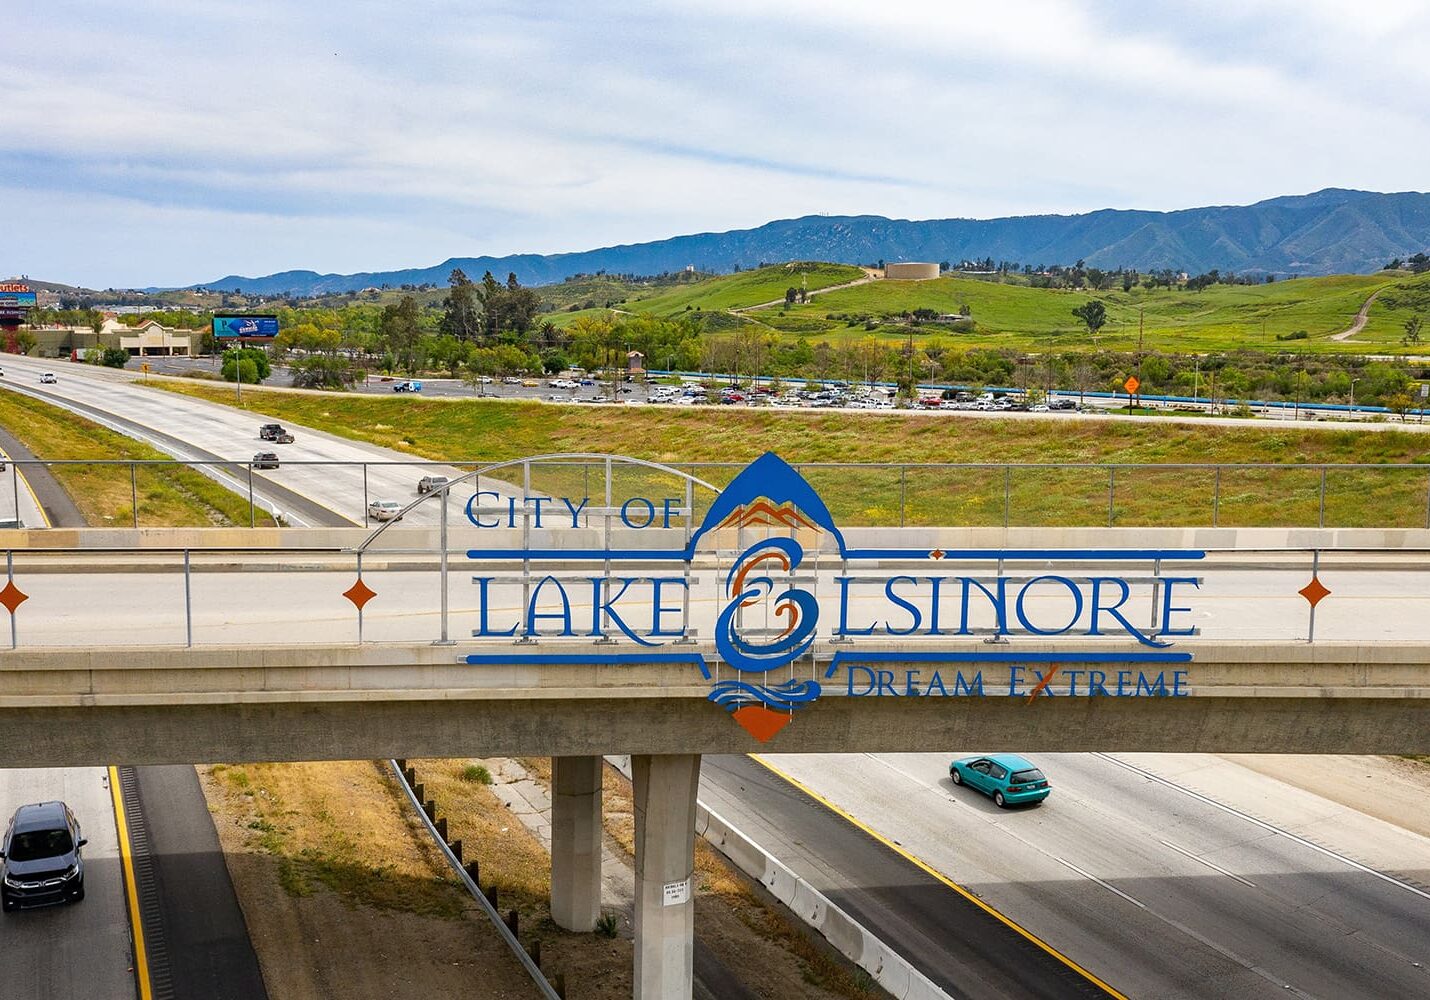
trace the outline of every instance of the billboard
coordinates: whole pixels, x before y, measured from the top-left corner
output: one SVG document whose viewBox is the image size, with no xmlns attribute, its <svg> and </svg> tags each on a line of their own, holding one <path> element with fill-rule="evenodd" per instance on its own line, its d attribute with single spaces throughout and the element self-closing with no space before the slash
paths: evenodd
<svg viewBox="0 0 1430 1000">
<path fill-rule="evenodd" d="M 212 332 L 216 339 L 271 339 L 277 336 L 279 329 L 278 318 L 273 315 L 247 315 L 215 314 L 212 321 Z"/>
<path fill-rule="evenodd" d="M 0 284 L 0 309 L 28 309 L 37 307 L 37 297 L 35 292 L 24 285 L 12 284 Z"/>
</svg>

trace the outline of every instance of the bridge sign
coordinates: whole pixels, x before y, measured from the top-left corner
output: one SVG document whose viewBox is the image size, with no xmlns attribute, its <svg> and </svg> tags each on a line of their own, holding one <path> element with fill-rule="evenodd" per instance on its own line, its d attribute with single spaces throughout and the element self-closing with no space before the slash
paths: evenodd
<svg viewBox="0 0 1430 1000">
<path fill-rule="evenodd" d="M 947 550 L 942 547 L 866 548 L 850 544 L 815 489 L 798 471 L 771 452 L 749 464 L 715 497 L 696 526 L 689 498 L 636 496 L 596 508 L 589 496 L 503 496 L 495 490 L 477 490 L 466 505 L 466 518 L 477 530 L 522 528 L 523 548 L 474 548 L 477 638 L 518 637 L 520 651 L 470 653 L 463 659 L 470 665 L 551 664 L 684 664 L 695 668 L 710 685 L 710 698 L 760 741 L 766 741 L 835 682 L 846 696 L 950 697 L 1185 696 L 1189 652 L 1171 649 L 1174 637 L 1194 635 L 1185 601 L 1200 579 L 1161 573 L 1161 561 L 1202 559 L 1196 550 Z M 692 590 L 714 584 L 713 660 L 696 650 L 690 611 Z M 555 563 L 549 570 L 527 569 L 516 612 L 496 588 L 513 581 L 485 565 Z M 562 638 L 635 643 L 635 651 L 559 653 L 545 644 Z M 568 549 L 550 541 L 556 531 L 590 540 L 592 518 L 607 520 L 603 546 Z M 686 543 L 673 548 L 632 541 L 644 532 L 682 527 Z M 1150 588 L 1151 624 L 1133 622 L 1132 598 L 1136 589 Z M 1009 650 L 1007 636 L 1039 640 L 1036 649 Z M 1126 564 L 1147 563 L 1154 574 L 1128 577 Z M 991 641 L 950 644 L 945 637 L 973 637 L 992 632 Z M 980 574 L 973 564 L 999 561 L 998 575 Z M 1001 563 L 1029 567 L 1004 576 Z M 1123 640 L 1121 649 L 1100 648 L 1108 639 Z M 1103 566 L 1081 576 L 1069 567 Z M 835 647 L 832 652 L 815 648 L 817 638 Z M 696 560 L 717 570 L 693 572 Z"/>
</svg>

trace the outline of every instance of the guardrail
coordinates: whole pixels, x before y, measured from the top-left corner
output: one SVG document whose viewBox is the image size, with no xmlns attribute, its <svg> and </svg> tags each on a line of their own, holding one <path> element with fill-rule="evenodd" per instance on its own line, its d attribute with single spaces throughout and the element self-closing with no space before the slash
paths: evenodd
<svg viewBox="0 0 1430 1000">
<path fill-rule="evenodd" d="M 1430 528 L 1430 465 L 1354 463 L 792 463 L 824 499 L 838 523 L 851 527 L 1192 527 L 1321 527 Z M 494 467 L 489 461 L 471 459 L 350 462 L 289 459 L 280 456 L 277 470 L 251 460 L 18 460 L 10 463 L 13 515 L 20 520 L 20 476 L 44 468 L 75 489 L 84 489 L 84 474 L 107 480 L 112 493 L 129 492 L 129 508 L 115 508 L 134 527 L 168 527 L 142 520 L 139 500 L 145 478 L 171 468 L 190 468 L 214 479 L 247 500 L 250 527 L 260 511 L 282 516 L 282 497 L 302 492 L 355 523 L 368 523 L 368 505 L 374 497 L 409 496 L 417 476 L 427 473 L 456 476 Z M 626 499 L 677 487 L 675 472 L 721 486 L 744 468 L 744 463 L 681 463 L 642 472 L 624 464 L 614 472 L 600 459 L 505 463 L 509 474 L 484 479 L 518 495 L 605 498 L 618 507 Z M 312 467 L 332 469 L 328 489 L 344 495 L 322 499 L 296 487 L 287 473 Z M 694 510 L 698 517 L 706 498 L 697 495 Z M 397 469 L 407 474 L 395 491 Z M 480 476 L 470 483 L 474 492 L 484 481 Z"/>
</svg>

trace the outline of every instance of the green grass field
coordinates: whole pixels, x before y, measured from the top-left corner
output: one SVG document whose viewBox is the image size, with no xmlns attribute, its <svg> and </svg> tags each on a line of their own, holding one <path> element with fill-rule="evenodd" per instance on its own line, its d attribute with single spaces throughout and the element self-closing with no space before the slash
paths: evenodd
<svg viewBox="0 0 1430 1000">
<path fill-rule="evenodd" d="M 245 405 L 274 417 L 435 460 L 495 461 L 542 454 L 597 450 L 669 464 L 726 463 L 697 473 L 720 486 L 743 465 L 768 449 L 795 463 L 840 463 L 843 467 L 808 469 L 807 476 L 842 524 L 893 525 L 906 524 L 986 525 L 1004 522 L 1026 525 L 1107 524 L 1109 475 L 1105 468 L 1049 469 L 1036 467 L 1048 463 L 1132 463 L 1161 467 L 1117 472 L 1113 514 L 1117 525 L 1209 525 L 1216 480 L 1210 471 L 1168 467 L 1181 463 L 1426 463 L 1426 437 L 1411 432 L 1301 429 L 1259 425 L 1216 427 L 1152 420 L 1142 424 L 1085 418 L 1042 420 L 978 420 L 931 414 L 806 413 L 724 409 L 720 411 L 551 405 L 533 402 L 323 396 L 255 390 L 244 394 Z M 1340 470 L 1326 478 L 1326 523 L 1333 526 L 1425 527 L 1430 465 L 1409 470 Z M 1320 470 L 1264 468 L 1223 471 L 1219 493 L 1221 525 L 1313 525 L 1319 521 Z M 1011 463 L 1022 466 L 1008 476 L 996 468 L 860 469 L 852 463 Z M 571 468 L 533 485 L 549 492 L 568 490 L 599 470 Z M 164 383 L 165 388 L 226 404 L 233 397 L 217 387 Z M 626 481 L 626 495 L 660 495 L 674 483 Z"/>
</svg>

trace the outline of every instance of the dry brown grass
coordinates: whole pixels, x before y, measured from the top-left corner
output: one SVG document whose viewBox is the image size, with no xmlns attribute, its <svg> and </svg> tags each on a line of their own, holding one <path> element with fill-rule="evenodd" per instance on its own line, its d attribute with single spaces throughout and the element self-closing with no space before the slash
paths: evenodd
<svg viewBox="0 0 1430 1000">
<path fill-rule="evenodd" d="M 325 887 L 347 902 L 456 920 L 466 907 L 465 895 L 406 807 L 394 781 L 379 764 L 352 762 L 214 765 L 207 769 L 206 790 L 219 820 L 244 826 L 246 847 L 278 858 L 281 883 L 291 895 L 309 895 Z"/>
</svg>

